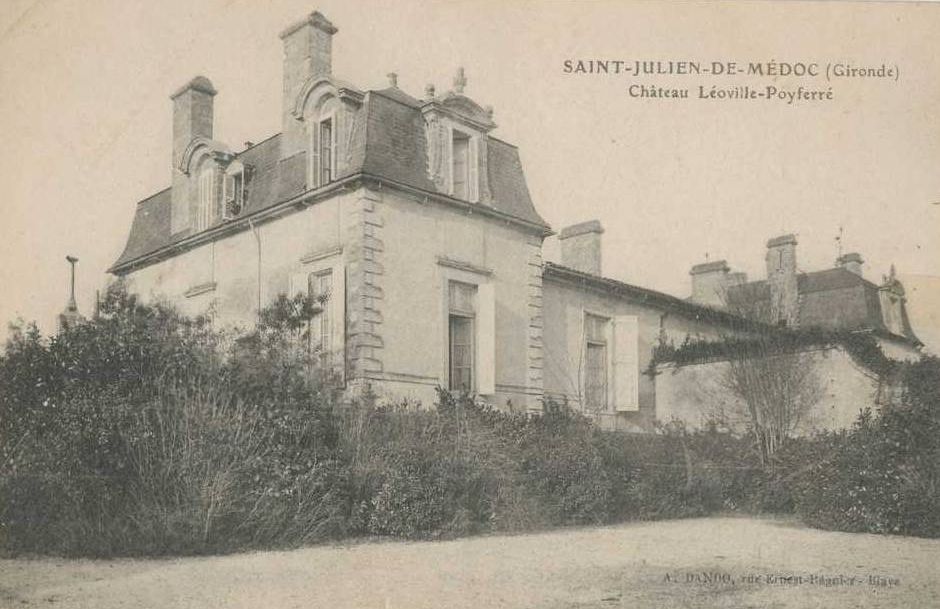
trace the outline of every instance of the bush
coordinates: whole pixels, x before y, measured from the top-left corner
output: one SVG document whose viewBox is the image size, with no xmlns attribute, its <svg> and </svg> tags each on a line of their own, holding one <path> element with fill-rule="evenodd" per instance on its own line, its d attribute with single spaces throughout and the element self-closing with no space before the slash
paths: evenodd
<svg viewBox="0 0 940 609">
<path fill-rule="evenodd" d="M 0 360 L 0 552 L 98 556 L 190 554 L 295 546 L 344 537 L 370 535 L 420 539 L 628 520 L 700 516 L 723 510 L 754 512 L 797 512 L 809 523 L 827 528 L 940 536 L 940 425 L 937 413 L 940 367 L 935 359 L 903 368 L 905 392 L 899 404 L 875 416 L 868 414 L 849 432 L 792 440 L 776 452 L 770 467 L 762 466 L 755 441 L 712 430 L 691 432 L 674 423 L 651 435 L 604 432 L 565 405 L 548 402 L 540 415 L 508 413 L 441 391 L 436 410 L 405 404 L 379 406 L 368 392 L 356 403 L 339 405 L 328 375 L 319 374 L 306 348 L 305 319 L 318 312 L 317 302 L 279 297 L 250 334 L 230 335 L 214 332 L 208 319 L 188 319 L 162 305 L 143 305 L 119 288 L 109 291 L 99 316 L 47 340 L 32 326 L 18 328 Z"/>
<path fill-rule="evenodd" d="M 925 358 L 918 363 L 906 365 L 902 372 L 904 390 L 900 403 L 885 407 L 878 417 L 870 412 L 863 413 L 851 431 L 824 437 L 825 456 L 817 461 L 802 487 L 797 511 L 811 525 L 840 530 L 940 537 L 940 362 L 935 358 Z"/>
<path fill-rule="evenodd" d="M 98 317 L 45 340 L 32 325 L 15 332 L 0 363 L 0 550 L 87 555 L 204 553 L 302 542 L 343 535 L 350 506 L 347 471 L 333 460 L 337 437 L 330 392 L 308 379 L 306 362 L 290 354 L 287 343 L 297 337 L 267 330 L 264 325 L 236 342 L 212 330 L 207 319 L 188 320 L 162 305 L 144 306 L 118 287 L 109 291 Z M 242 350 L 235 356 L 226 355 L 227 344 Z"/>
</svg>

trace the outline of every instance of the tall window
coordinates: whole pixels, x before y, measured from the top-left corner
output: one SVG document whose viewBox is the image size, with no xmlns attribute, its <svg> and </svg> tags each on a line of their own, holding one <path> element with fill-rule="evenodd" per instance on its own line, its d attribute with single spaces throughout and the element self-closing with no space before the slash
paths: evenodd
<svg viewBox="0 0 940 609">
<path fill-rule="evenodd" d="M 320 303 L 321 311 L 312 321 L 310 331 L 310 338 L 311 350 L 317 353 L 322 367 L 327 368 L 332 365 L 332 334 L 331 297 L 333 285 L 332 268 L 328 270 L 316 273 L 311 273 L 308 278 L 308 294 L 315 300 Z"/>
<path fill-rule="evenodd" d="M 463 199 L 469 199 L 470 167 L 470 136 L 458 131 L 453 131 L 453 195 L 458 198 Z"/>
<path fill-rule="evenodd" d="M 588 314 L 585 318 L 585 405 L 587 409 L 597 411 L 606 410 L 608 401 L 608 350 L 607 335 L 608 319 Z"/>
<path fill-rule="evenodd" d="M 476 286 L 459 282 L 449 282 L 449 311 L 448 338 L 450 367 L 449 374 L 449 388 L 452 390 L 473 391 L 474 361 L 474 327 Z"/>
<path fill-rule="evenodd" d="M 311 171 L 313 187 L 323 186 L 334 180 L 334 131 L 332 118 L 327 118 L 314 124 L 311 135 Z"/>
<path fill-rule="evenodd" d="M 211 223 L 213 215 L 215 188 L 215 174 L 213 166 L 206 166 L 200 173 L 198 179 L 198 207 L 195 222 L 195 230 L 200 231 L 209 227 Z"/>
</svg>

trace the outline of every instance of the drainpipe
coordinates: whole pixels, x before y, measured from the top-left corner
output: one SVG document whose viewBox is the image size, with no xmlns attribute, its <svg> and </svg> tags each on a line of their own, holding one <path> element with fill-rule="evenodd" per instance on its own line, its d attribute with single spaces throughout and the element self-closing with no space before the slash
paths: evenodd
<svg viewBox="0 0 940 609">
<path fill-rule="evenodd" d="M 260 233 L 254 224 L 251 218 L 248 218 L 248 223 L 256 242 L 257 252 L 257 312 L 258 322 L 260 318 L 262 306 L 262 251 L 261 246 Z"/>
</svg>

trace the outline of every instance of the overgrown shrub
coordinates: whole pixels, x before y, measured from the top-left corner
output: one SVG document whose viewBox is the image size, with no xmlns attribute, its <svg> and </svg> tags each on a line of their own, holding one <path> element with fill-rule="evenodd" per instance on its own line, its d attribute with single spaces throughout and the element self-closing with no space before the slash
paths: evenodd
<svg viewBox="0 0 940 609">
<path fill-rule="evenodd" d="M 15 332 L 0 360 L 0 552 L 103 556 L 212 553 L 254 548 L 288 547 L 338 538 L 372 535 L 411 538 L 439 538 L 493 531 L 526 531 L 544 527 L 707 515 L 723 509 L 752 513 L 797 511 L 808 523 L 829 528 L 935 536 L 940 535 L 940 424 L 937 419 L 940 367 L 935 359 L 903 367 L 905 393 L 898 405 L 864 416 L 852 431 L 787 441 L 766 464 L 754 439 L 708 429 L 691 433 L 679 424 L 664 425 L 651 435 L 605 432 L 563 404 L 548 402 L 540 414 L 509 413 L 441 390 L 436 409 L 406 403 L 380 405 L 367 390 L 354 404 L 339 403 L 329 375 L 317 370 L 305 334 L 319 303 L 280 296 L 247 335 L 216 333 L 207 318 L 188 319 L 162 305 L 144 305 L 119 288 L 109 291 L 98 317 L 46 339 L 31 325 Z"/>
<path fill-rule="evenodd" d="M 924 358 L 918 363 L 906 365 L 902 373 L 904 390 L 900 402 L 884 408 L 880 413 L 865 412 L 850 431 L 827 436 L 820 441 L 825 443 L 824 457 L 818 460 L 801 485 L 798 511 L 808 523 L 825 528 L 844 530 L 940 537 L 940 362 L 935 358 Z"/>
</svg>

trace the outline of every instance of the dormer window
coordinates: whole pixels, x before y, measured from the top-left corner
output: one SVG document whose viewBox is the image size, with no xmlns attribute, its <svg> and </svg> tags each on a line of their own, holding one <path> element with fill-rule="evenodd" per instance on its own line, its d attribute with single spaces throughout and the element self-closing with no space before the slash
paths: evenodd
<svg viewBox="0 0 940 609">
<path fill-rule="evenodd" d="M 196 214 L 195 219 L 195 231 L 201 231 L 207 229 L 211 224 L 213 219 L 215 203 L 215 169 L 211 164 L 207 164 L 198 175 L 198 197 Z"/>
<path fill-rule="evenodd" d="M 454 129 L 452 142 L 453 152 L 453 165 L 452 169 L 453 183 L 453 196 L 462 199 L 468 199 L 470 178 L 469 173 L 469 160 L 470 136 Z"/>
<path fill-rule="evenodd" d="M 479 201 L 479 188 L 478 179 L 479 174 L 477 145 L 478 137 L 455 128 L 451 129 L 450 164 L 451 187 L 450 194 L 456 198 L 473 202 Z"/>
<path fill-rule="evenodd" d="M 245 207 L 245 167 L 239 162 L 235 160 L 226 170 L 223 185 L 223 203 L 222 213 L 225 220 L 231 219 L 239 215 Z"/>
<path fill-rule="evenodd" d="M 318 121 L 311 126 L 311 165 L 310 170 L 312 186 L 314 188 L 326 185 L 335 180 L 335 132 L 332 115 Z"/>
</svg>

